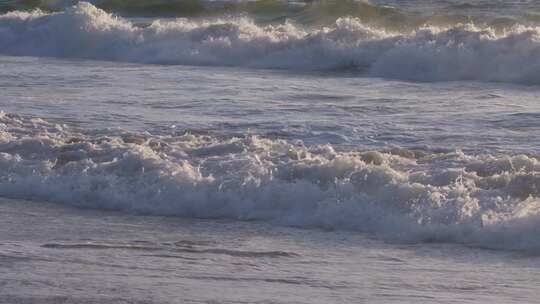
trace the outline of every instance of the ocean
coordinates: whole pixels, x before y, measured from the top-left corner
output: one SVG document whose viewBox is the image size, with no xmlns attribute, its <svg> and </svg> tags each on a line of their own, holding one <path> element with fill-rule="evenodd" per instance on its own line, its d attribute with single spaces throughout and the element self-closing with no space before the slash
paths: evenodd
<svg viewBox="0 0 540 304">
<path fill-rule="evenodd" d="M 101 0 L 97 1 L 0 1 L 0 303 L 536 303 L 540 294 L 540 13 L 540 3 L 530 0 L 465 1 L 455 0 L 289 1 Z"/>
</svg>

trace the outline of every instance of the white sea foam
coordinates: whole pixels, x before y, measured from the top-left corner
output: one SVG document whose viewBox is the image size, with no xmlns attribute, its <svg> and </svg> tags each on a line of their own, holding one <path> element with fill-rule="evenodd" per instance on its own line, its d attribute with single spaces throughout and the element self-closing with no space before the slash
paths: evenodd
<svg viewBox="0 0 540 304">
<path fill-rule="evenodd" d="M 82 131 L 36 119 L 23 118 L 2 113 L 0 120 L 0 196 L 6 197 L 41 200 L 90 208 L 122 210 L 127 212 L 192 217 L 272 221 L 282 225 L 361 231 L 392 240 L 410 242 L 452 242 L 497 249 L 540 250 L 537 236 L 540 229 L 540 162 L 534 157 L 522 155 L 468 155 L 461 152 L 441 153 L 395 149 L 372 151 L 351 150 L 339 151 L 329 145 L 306 146 L 302 143 L 249 136 L 233 138 L 184 134 L 158 135 L 131 133 L 119 130 Z"/>
<path fill-rule="evenodd" d="M 235 66 L 294 69 L 298 70 L 357 69 L 367 75 L 419 81 L 474 80 L 540 84 L 540 31 L 536 28 L 516 27 L 500 35 L 489 29 L 481 29 L 468 24 L 445 29 L 432 27 L 405 34 L 394 33 L 369 27 L 358 19 L 347 17 L 341 18 L 331 27 L 309 29 L 289 23 L 274 25 L 259 25 L 247 18 L 233 18 L 206 20 L 178 19 L 170 21 L 158 20 L 146 27 L 139 27 L 126 20 L 103 11 L 88 3 L 82 2 L 60 13 L 26 12 L 13 12 L 0 16 L 0 54 L 16 55 L 64 57 L 147 63 Z"/>
</svg>

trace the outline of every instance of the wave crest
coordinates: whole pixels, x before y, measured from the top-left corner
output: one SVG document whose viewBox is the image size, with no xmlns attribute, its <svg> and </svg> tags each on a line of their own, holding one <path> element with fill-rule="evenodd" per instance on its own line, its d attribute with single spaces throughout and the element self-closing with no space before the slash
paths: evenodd
<svg viewBox="0 0 540 304">
<path fill-rule="evenodd" d="M 148 63 L 198 65 L 236 66 L 301 70 L 318 70 L 355 69 L 363 75 L 423 81 L 474 80 L 540 84 L 540 49 L 539 30 L 535 28 L 518 27 L 501 35 L 490 29 L 480 29 L 471 25 L 454 27 L 447 29 L 431 27 L 404 34 L 398 34 L 367 26 L 357 18 L 339 18 L 332 27 L 309 29 L 288 22 L 275 25 L 258 25 L 248 18 L 236 18 L 205 20 L 178 19 L 171 21 L 157 20 L 145 27 L 139 27 L 124 19 L 112 15 L 88 3 L 82 2 L 61 12 L 49 14 L 40 11 L 26 12 L 13 12 L 0 16 L 0 53 L 7 55 L 46 56 Z"/>
</svg>

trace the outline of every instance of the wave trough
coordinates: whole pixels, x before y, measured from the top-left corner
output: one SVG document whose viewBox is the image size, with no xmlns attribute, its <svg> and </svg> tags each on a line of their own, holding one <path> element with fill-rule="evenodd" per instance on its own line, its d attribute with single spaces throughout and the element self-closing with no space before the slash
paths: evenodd
<svg viewBox="0 0 540 304">
<path fill-rule="evenodd" d="M 330 145 L 305 146 L 301 141 L 288 141 L 251 136 L 235 137 L 183 134 L 153 135 L 146 133 L 132 133 L 120 130 L 79 130 L 38 119 L 32 119 L 1 113 L 0 118 L 0 196 L 53 202 L 88 208 L 115 210 L 144 214 L 180 216 L 186 217 L 273 221 L 281 225 L 360 231 L 400 242 L 450 242 L 495 249 L 538 251 L 540 246 L 537 236 L 540 229 L 540 163 L 536 157 L 522 155 L 468 155 L 459 151 L 446 153 L 394 148 L 376 151 L 349 150 L 341 151 Z"/>
<path fill-rule="evenodd" d="M 81 2 L 59 13 L 29 12 L 16 11 L 0 16 L 0 53 L 5 55 L 24 56 L 41 56 L 105 60 L 128 62 L 163 64 L 231 66 L 300 70 L 356 70 L 362 75 L 417 81 L 437 81 L 470 80 L 540 84 L 540 29 L 532 27 L 516 27 L 501 34 L 489 28 L 477 28 L 471 25 L 464 25 L 447 28 L 428 27 L 405 34 L 369 27 L 359 19 L 350 17 L 339 18 L 332 26 L 313 28 L 304 27 L 288 22 L 270 25 L 261 25 L 248 18 L 233 18 L 196 20 L 190 19 L 156 20 L 147 26 L 137 26 L 127 20 L 110 14 L 86 2 Z"/>
</svg>

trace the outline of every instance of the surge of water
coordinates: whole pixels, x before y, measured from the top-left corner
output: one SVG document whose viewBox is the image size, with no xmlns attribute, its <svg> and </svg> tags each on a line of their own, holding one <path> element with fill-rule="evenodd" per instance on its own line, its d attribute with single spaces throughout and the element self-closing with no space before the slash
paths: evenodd
<svg viewBox="0 0 540 304">
<path fill-rule="evenodd" d="M 272 221 L 280 225 L 355 230 L 402 242 L 452 242 L 497 249 L 540 250 L 537 234 L 540 228 L 540 163 L 536 157 L 523 155 L 468 155 L 461 152 L 440 152 L 398 149 L 371 151 L 354 150 L 340 151 L 330 145 L 305 146 L 301 141 L 288 141 L 247 136 L 233 138 L 184 134 L 156 135 L 124 132 L 120 130 L 76 130 L 39 119 L 30 119 L 3 113 L 0 118 L 0 195 L 4 197 L 41 200 L 90 208 L 117 210 L 136 213 L 205 218 L 217 218 Z"/>
</svg>

